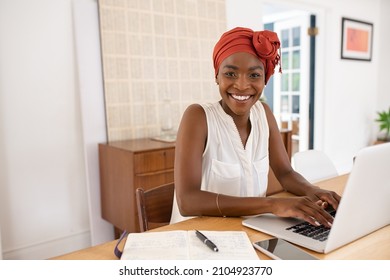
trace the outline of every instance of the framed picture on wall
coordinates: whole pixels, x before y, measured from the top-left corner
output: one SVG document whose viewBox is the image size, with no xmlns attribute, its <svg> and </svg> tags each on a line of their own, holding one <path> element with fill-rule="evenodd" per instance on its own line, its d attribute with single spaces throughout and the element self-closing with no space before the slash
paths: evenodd
<svg viewBox="0 0 390 280">
<path fill-rule="evenodd" d="M 366 61 L 371 61 L 372 57 L 373 28 L 373 25 L 374 24 L 362 21 L 343 17 L 342 20 L 341 50 L 341 59 L 359 60 Z"/>
</svg>

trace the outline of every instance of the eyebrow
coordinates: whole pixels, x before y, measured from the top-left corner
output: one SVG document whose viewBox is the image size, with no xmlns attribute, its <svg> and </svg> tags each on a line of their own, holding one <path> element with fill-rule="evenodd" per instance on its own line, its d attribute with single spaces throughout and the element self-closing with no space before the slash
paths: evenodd
<svg viewBox="0 0 390 280">
<path fill-rule="evenodd" d="M 264 67 L 261 65 L 257 65 L 249 68 L 250 71 L 257 70 L 257 69 L 264 70 Z M 240 68 L 234 65 L 225 65 L 224 68 L 228 68 L 232 69 L 237 70 Z"/>
<path fill-rule="evenodd" d="M 257 69 L 264 70 L 264 67 L 261 65 L 257 65 L 259 66 L 254 66 L 249 68 L 249 70 L 251 70 L 252 71 Z"/>
</svg>

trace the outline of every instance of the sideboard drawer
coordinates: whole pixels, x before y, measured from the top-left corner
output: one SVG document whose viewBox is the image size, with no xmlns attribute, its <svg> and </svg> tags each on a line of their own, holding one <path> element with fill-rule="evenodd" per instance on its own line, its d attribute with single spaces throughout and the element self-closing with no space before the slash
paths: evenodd
<svg viewBox="0 0 390 280">
<path fill-rule="evenodd" d="M 136 174 L 152 172 L 156 171 L 163 170 L 166 168 L 166 153 L 165 149 L 160 151 L 150 152 L 138 153 L 134 155 L 134 162 L 136 163 L 134 171 L 135 173 Z"/>
</svg>

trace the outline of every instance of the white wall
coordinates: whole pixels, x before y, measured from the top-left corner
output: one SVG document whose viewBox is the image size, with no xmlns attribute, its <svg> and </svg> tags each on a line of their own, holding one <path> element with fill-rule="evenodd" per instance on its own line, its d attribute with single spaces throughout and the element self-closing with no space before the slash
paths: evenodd
<svg viewBox="0 0 390 280">
<path fill-rule="evenodd" d="M 77 0 L 73 2 L 73 12 L 75 43 L 78 79 L 77 80 L 79 97 L 80 95 L 84 147 L 87 178 L 86 182 L 88 195 L 89 217 L 91 233 L 91 241 L 92 245 L 103 243 L 114 238 L 113 226 L 101 218 L 100 181 L 98 155 L 98 143 L 103 143 L 107 141 L 103 85 L 103 77 L 102 72 L 98 12 L 97 0 Z"/>
<path fill-rule="evenodd" d="M 89 246 L 90 236 L 84 155 L 79 95 L 77 90 L 74 43 L 72 25 L 72 0 L 0 0 L 0 152 L 0 182 L 1 186 L 0 205 L 0 219 L 2 231 L 3 255 L 4 259 L 42 259 Z"/>
<path fill-rule="evenodd" d="M 374 138 L 373 129 L 376 125 L 374 122 L 377 97 L 380 93 L 378 89 L 379 59 L 379 37 L 376 31 L 380 30 L 381 24 L 379 19 L 380 11 L 380 0 L 372 1 L 332 1 L 333 7 L 327 11 L 326 25 L 327 24 L 326 44 L 325 48 L 330 54 L 325 65 L 325 87 L 324 98 L 326 107 L 324 111 L 324 149 L 336 162 L 340 166 L 352 165 L 352 158 L 359 149 L 372 143 Z M 371 62 L 340 60 L 341 16 L 363 20 L 374 24 L 373 56 Z"/>
<path fill-rule="evenodd" d="M 390 23 L 389 11 L 390 11 L 390 0 L 381 0 L 380 17 L 380 30 L 375 30 L 374 36 L 378 37 L 379 41 L 379 54 L 377 58 L 379 64 L 378 79 L 378 83 L 377 110 L 380 111 L 387 109 L 388 110 L 390 106 L 389 76 L 390 54 L 388 47 L 390 44 L 390 36 L 387 35 L 389 31 Z"/>
<path fill-rule="evenodd" d="M 257 29 L 262 29 L 261 17 L 264 4 L 274 3 L 297 9 L 312 11 L 316 14 L 319 28 L 319 34 L 317 38 L 316 101 L 316 120 L 317 128 L 315 132 L 316 149 L 324 150 L 335 162 L 340 172 L 348 172 L 352 165 L 352 158 L 359 149 L 372 143 L 375 137 L 375 111 L 378 107 L 377 101 L 389 104 L 389 98 L 386 94 L 385 77 L 386 70 L 385 65 L 390 64 L 388 52 L 383 57 L 379 52 L 382 44 L 383 50 L 389 43 L 387 38 L 380 38 L 379 34 L 382 26 L 389 26 L 388 19 L 381 21 L 380 14 L 384 18 L 390 10 L 388 0 L 362 0 L 358 1 L 352 0 L 319 0 L 315 1 L 305 0 L 300 1 L 264 0 L 245 0 L 241 1 L 227 0 L 228 28 L 240 25 L 249 27 Z M 341 17 L 348 17 L 374 23 L 373 58 L 371 62 L 340 60 Z M 237 15 L 237 9 L 247 16 L 242 18 Z M 378 84 L 380 73 L 383 80 L 382 84 Z M 258 10 L 257 15 L 253 16 L 253 9 Z"/>
</svg>

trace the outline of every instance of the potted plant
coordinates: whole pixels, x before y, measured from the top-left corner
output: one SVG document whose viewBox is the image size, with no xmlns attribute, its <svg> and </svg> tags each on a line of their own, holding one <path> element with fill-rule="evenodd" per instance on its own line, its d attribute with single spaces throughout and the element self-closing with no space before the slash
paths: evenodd
<svg viewBox="0 0 390 280">
<path fill-rule="evenodd" d="M 377 138 L 379 140 L 377 141 L 385 142 L 389 142 L 390 140 L 390 106 L 388 110 L 377 112 L 378 116 L 378 117 L 375 121 L 379 123 L 379 132 L 384 131 L 384 133 L 380 133 Z"/>
</svg>

